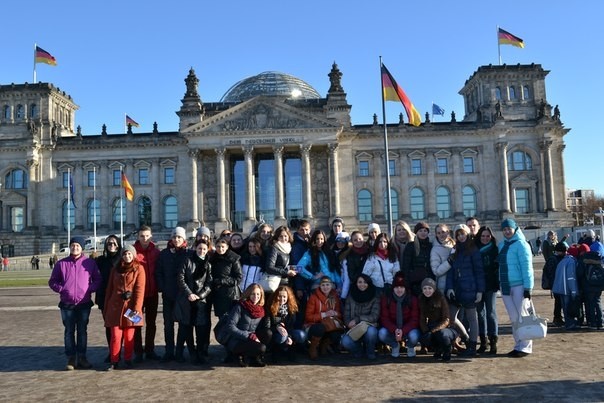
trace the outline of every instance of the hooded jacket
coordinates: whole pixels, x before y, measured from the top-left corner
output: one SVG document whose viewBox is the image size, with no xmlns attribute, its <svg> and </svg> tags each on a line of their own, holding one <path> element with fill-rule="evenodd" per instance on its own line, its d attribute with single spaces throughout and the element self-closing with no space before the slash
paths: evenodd
<svg viewBox="0 0 604 403">
<path fill-rule="evenodd" d="M 60 294 L 60 307 L 75 306 L 92 306 L 91 294 L 99 289 L 101 285 L 102 279 L 96 263 L 93 259 L 89 258 L 82 254 L 77 260 L 71 255 L 58 261 L 53 269 L 48 282 L 50 288 L 54 291 Z"/>
</svg>

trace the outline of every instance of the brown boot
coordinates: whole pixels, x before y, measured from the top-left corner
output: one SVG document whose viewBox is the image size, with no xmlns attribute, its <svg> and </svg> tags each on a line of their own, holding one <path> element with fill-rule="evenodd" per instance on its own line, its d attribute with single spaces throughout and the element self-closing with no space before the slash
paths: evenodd
<svg viewBox="0 0 604 403">
<path fill-rule="evenodd" d="M 333 354 L 334 352 L 331 346 L 331 341 L 329 337 L 326 337 L 321 340 L 320 345 L 320 354 L 323 355 Z"/>
<path fill-rule="evenodd" d="M 308 350 L 310 359 L 313 360 L 317 360 L 318 356 L 318 348 L 321 341 L 321 337 L 319 337 L 313 336 L 310 341 L 310 345 Z"/>
</svg>

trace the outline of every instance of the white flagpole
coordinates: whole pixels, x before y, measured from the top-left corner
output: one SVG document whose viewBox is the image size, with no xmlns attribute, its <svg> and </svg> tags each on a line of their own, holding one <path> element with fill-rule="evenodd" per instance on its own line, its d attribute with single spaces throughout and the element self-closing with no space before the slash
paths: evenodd
<svg viewBox="0 0 604 403">
<path fill-rule="evenodd" d="M 496 34 L 498 47 L 498 53 L 499 65 L 501 65 L 502 64 L 502 60 L 500 51 L 499 34 L 499 26 L 497 26 Z"/>
<path fill-rule="evenodd" d="M 71 196 L 71 172 L 70 168 L 68 168 L 68 172 L 67 193 L 67 234 L 68 246 L 69 248 L 70 234 L 70 224 Z"/>
<path fill-rule="evenodd" d="M 394 235 L 392 230 L 393 224 L 392 216 L 391 195 L 391 189 L 389 163 L 389 156 L 388 137 L 387 130 L 386 115 L 384 93 L 384 87 L 382 69 L 382 59 L 380 55 L 380 73 L 381 85 L 382 103 L 383 121 L 384 151 L 386 180 L 387 213 L 388 217 L 388 230 L 387 234 L 391 237 Z"/>
<path fill-rule="evenodd" d="M 95 253 L 97 250 L 97 235 L 96 208 L 96 167 L 93 167 L 93 228 L 94 248 Z"/>
<path fill-rule="evenodd" d="M 120 240 L 123 248 L 124 244 L 123 237 L 123 206 L 124 202 L 123 197 L 124 196 L 121 191 L 120 194 Z M 120 185 L 123 189 L 123 168 L 124 167 L 120 166 Z"/>
<path fill-rule="evenodd" d="M 34 51 L 33 68 L 33 82 L 35 85 L 37 81 L 36 72 L 36 55 L 37 43 L 34 43 Z"/>
</svg>

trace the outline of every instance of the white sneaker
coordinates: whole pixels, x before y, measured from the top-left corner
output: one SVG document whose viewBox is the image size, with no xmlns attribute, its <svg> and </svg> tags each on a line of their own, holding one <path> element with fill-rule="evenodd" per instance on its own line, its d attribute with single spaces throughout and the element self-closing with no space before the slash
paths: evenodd
<svg viewBox="0 0 604 403">
<path fill-rule="evenodd" d="M 410 358 L 415 357 L 416 355 L 415 347 L 410 346 L 408 347 L 407 348 L 407 356 Z"/>
<path fill-rule="evenodd" d="M 391 356 L 394 358 L 398 358 L 400 355 L 400 345 L 396 344 L 398 345 L 396 347 L 392 347 Z"/>
</svg>

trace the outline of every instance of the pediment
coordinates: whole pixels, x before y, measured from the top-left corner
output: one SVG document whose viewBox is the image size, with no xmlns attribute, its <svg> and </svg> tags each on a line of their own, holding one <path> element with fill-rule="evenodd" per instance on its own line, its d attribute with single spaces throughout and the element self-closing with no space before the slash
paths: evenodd
<svg viewBox="0 0 604 403">
<path fill-rule="evenodd" d="M 517 185 L 528 184 L 532 184 L 536 183 L 538 179 L 536 175 L 531 175 L 526 173 L 522 173 L 512 178 L 510 178 L 512 184 Z"/>
<path fill-rule="evenodd" d="M 219 114 L 215 115 L 204 121 L 182 130 L 183 134 L 195 133 L 212 134 L 240 132 L 248 132 L 293 131 L 322 129 L 339 130 L 341 125 L 293 106 L 284 103 L 285 98 L 260 96 L 244 102 Z"/>
</svg>

